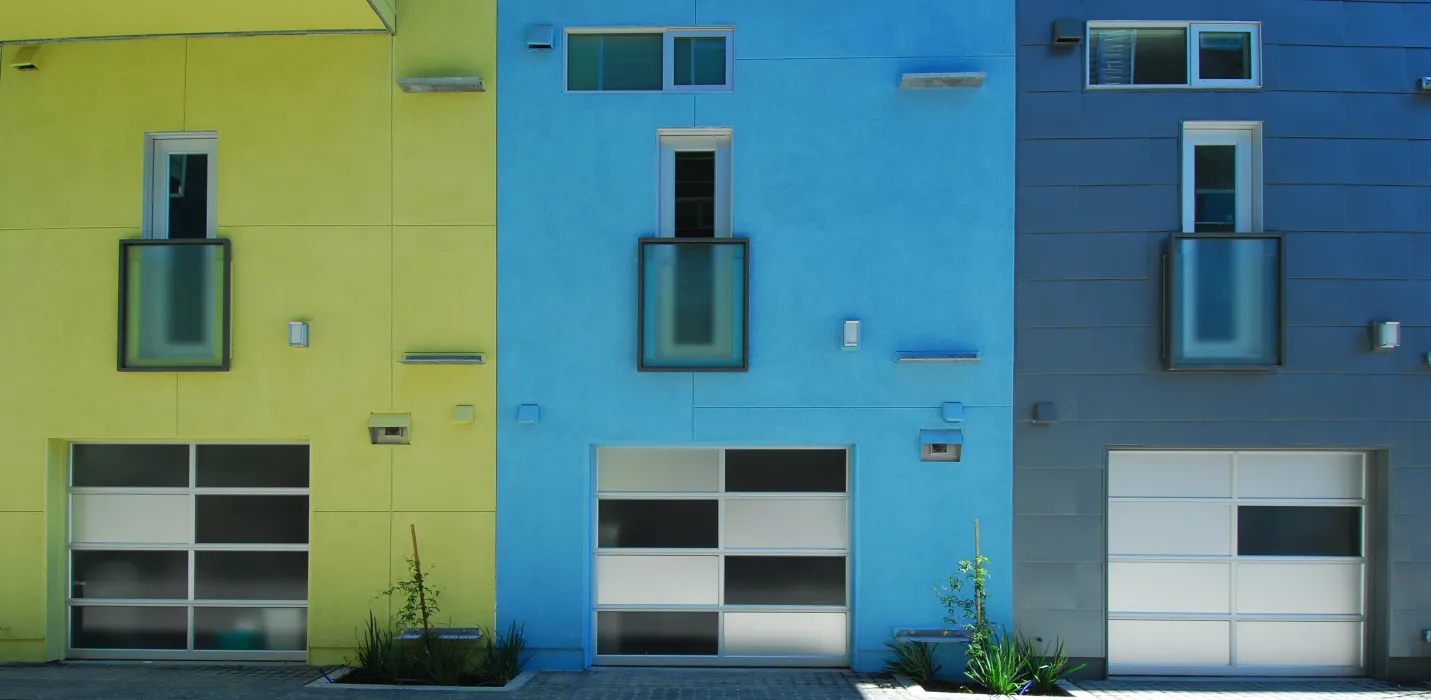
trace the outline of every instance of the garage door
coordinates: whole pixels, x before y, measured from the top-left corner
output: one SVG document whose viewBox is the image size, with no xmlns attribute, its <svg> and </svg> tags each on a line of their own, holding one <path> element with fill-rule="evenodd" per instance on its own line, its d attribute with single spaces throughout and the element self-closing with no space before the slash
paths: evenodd
<svg viewBox="0 0 1431 700">
<path fill-rule="evenodd" d="M 595 661 L 600 664 L 743 665 L 843 666 L 848 664 L 848 543 L 847 451 L 840 449 L 690 449 L 604 448 L 597 450 L 596 537 L 594 560 Z"/>
<path fill-rule="evenodd" d="M 303 660 L 306 645 L 309 502 L 308 447 L 303 445 L 76 444 L 72 446 L 69 495 L 68 658 Z"/>
<path fill-rule="evenodd" d="M 1366 568 L 1365 561 L 1366 459 L 1361 453 L 1245 451 L 1226 452 L 1111 451 L 1108 474 L 1108 655 L 1111 673 L 1243 674 L 1262 675 L 1358 675 L 1363 672 Z"/>
</svg>

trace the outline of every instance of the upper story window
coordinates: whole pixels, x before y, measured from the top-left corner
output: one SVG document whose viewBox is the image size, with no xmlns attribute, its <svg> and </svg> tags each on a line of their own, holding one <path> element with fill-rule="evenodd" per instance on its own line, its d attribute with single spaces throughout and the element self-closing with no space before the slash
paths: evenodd
<svg viewBox="0 0 1431 700">
<path fill-rule="evenodd" d="M 1091 22 L 1088 26 L 1088 62 L 1087 85 L 1091 87 L 1191 87 L 1204 88 L 1260 86 L 1260 36 L 1258 23 Z"/>
<path fill-rule="evenodd" d="M 143 237 L 163 239 L 192 239 L 213 238 L 216 234 L 216 162 L 217 136 L 210 132 L 154 134 L 146 136 L 146 211 Z"/>
<path fill-rule="evenodd" d="M 617 92 L 683 92 L 728 91 L 732 88 L 733 59 L 731 30 L 636 29 L 632 30 L 614 30 L 572 31 L 567 34 L 567 60 L 566 81 L 568 91 Z"/>
</svg>

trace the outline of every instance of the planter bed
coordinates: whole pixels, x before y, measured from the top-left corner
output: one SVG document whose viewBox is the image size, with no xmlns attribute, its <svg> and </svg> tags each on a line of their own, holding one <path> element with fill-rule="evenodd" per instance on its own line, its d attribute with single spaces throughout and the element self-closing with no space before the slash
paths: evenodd
<svg viewBox="0 0 1431 700">
<path fill-rule="evenodd" d="M 368 682 L 355 674 L 360 671 L 352 667 L 343 667 L 335 671 L 325 672 L 325 676 L 307 684 L 307 688 L 322 688 L 342 690 L 393 690 L 483 692 L 504 692 L 515 691 L 527 683 L 534 675 L 534 671 L 524 671 L 503 686 L 481 685 L 470 685 L 447 686 L 415 682 L 411 684 L 391 684 Z"/>
<path fill-rule="evenodd" d="M 1000 696 L 977 692 L 970 686 L 962 683 L 938 680 L 933 680 L 926 686 L 900 675 L 896 675 L 895 680 L 914 696 L 957 697 L 969 700 L 1004 700 L 1012 696 Z M 1061 680 L 1058 684 L 1058 692 L 1040 695 L 1028 694 L 1022 697 L 1085 697 L 1072 684 Z"/>
</svg>

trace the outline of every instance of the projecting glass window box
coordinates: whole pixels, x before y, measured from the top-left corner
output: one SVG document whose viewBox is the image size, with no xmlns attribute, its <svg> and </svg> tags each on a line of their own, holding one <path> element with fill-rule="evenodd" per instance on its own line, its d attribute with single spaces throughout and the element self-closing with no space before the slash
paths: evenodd
<svg viewBox="0 0 1431 700">
<path fill-rule="evenodd" d="M 1095 88 L 1158 88 L 1181 87 L 1206 88 L 1260 88 L 1260 29 L 1258 23 L 1228 23 L 1224 24 L 1161 22 L 1093 22 L 1088 25 L 1088 55 L 1087 86 Z"/>
<path fill-rule="evenodd" d="M 727 29 L 636 29 L 632 30 L 584 30 L 568 32 L 567 39 L 566 85 L 569 92 L 718 92 L 731 90 L 733 70 L 732 31 Z"/>
</svg>

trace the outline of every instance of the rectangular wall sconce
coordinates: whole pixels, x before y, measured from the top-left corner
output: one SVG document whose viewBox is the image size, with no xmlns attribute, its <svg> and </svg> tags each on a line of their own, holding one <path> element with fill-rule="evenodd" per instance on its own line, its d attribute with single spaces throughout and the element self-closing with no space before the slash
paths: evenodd
<svg viewBox="0 0 1431 700">
<path fill-rule="evenodd" d="M 536 404 L 523 404 L 518 407 L 517 422 L 520 424 L 537 424 L 540 420 L 540 407 Z"/>
<path fill-rule="evenodd" d="M 288 323 L 288 344 L 292 347 L 301 348 L 305 348 L 309 346 L 309 327 L 306 322 L 298 321 L 293 321 Z"/>
<path fill-rule="evenodd" d="M 843 324 L 843 335 L 842 346 L 847 349 L 857 349 L 860 345 L 860 330 L 861 322 L 858 320 L 846 320 Z"/>
<path fill-rule="evenodd" d="M 38 56 L 40 46 L 23 46 L 18 49 L 10 62 L 11 67 L 19 71 L 34 71 L 39 69 Z"/>
<path fill-rule="evenodd" d="M 411 418 L 410 414 L 376 413 L 370 415 L 368 426 L 371 444 L 404 445 L 410 444 L 410 436 Z"/>
<path fill-rule="evenodd" d="M 942 417 L 945 423 L 964 423 L 965 413 L 964 405 L 960 402 L 946 402 L 942 404 Z"/>
<path fill-rule="evenodd" d="M 920 430 L 921 461 L 932 462 L 960 462 L 962 457 L 963 435 L 961 430 Z"/>
<path fill-rule="evenodd" d="M 452 422 L 457 423 L 473 423 L 475 420 L 475 407 L 472 405 L 457 405 L 453 407 L 452 418 Z"/>
<path fill-rule="evenodd" d="M 1400 322 L 1390 321 L 1380 321 L 1371 323 L 1371 343 L 1373 351 L 1382 352 L 1388 352 L 1396 348 L 1401 344 L 1400 331 Z"/>
<path fill-rule="evenodd" d="M 1418 89 L 1423 92 L 1431 92 L 1431 77 L 1423 77 L 1418 80 Z"/>
<path fill-rule="evenodd" d="M 1055 402 L 1036 402 L 1033 411 L 1033 423 L 1036 425 L 1052 424 L 1058 422 L 1058 410 Z"/>
</svg>

